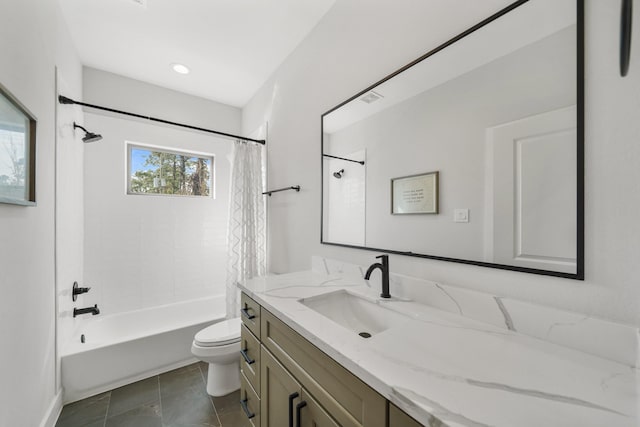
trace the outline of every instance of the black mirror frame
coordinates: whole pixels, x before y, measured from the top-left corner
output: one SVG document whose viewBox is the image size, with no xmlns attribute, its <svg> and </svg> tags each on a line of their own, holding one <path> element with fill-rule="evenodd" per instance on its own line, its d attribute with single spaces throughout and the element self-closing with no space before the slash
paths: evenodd
<svg viewBox="0 0 640 427">
<path fill-rule="evenodd" d="M 568 273 L 508 265 L 415 253 L 410 251 L 401 251 L 329 242 L 324 241 L 324 160 L 324 117 L 342 106 L 372 90 L 377 86 L 383 83 L 467 36 L 530 0 L 518 0 L 439 46 L 373 84 L 324 113 L 320 118 L 321 136 L 321 173 L 320 177 L 321 189 L 320 242 L 322 244 L 409 256 L 506 270 L 578 280 L 585 280 L 584 261 L 584 138 L 584 0 L 576 0 L 577 52 L 576 82 L 577 86 L 577 138 L 576 142 L 577 150 L 577 180 L 576 193 L 577 197 L 576 240 L 576 273 Z"/>
</svg>

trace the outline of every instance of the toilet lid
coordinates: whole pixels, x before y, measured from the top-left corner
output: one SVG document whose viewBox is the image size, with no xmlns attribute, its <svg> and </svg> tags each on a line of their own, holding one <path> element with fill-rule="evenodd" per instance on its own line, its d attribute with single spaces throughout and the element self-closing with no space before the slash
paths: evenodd
<svg viewBox="0 0 640 427">
<path fill-rule="evenodd" d="M 196 333 L 194 341 L 195 340 L 196 344 L 203 346 L 222 346 L 240 341 L 241 318 L 233 318 L 212 325 Z"/>
</svg>

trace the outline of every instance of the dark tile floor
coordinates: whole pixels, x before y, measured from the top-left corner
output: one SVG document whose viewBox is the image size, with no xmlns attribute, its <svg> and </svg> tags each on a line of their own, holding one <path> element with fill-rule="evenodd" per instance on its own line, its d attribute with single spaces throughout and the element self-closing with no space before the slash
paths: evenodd
<svg viewBox="0 0 640 427">
<path fill-rule="evenodd" d="M 109 391 L 65 406 L 57 422 L 56 427 L 207 427 L 235 427 L 240 425 L 239 391 L 217 398 L 209 396 L 206 391 L 207 364 L 200 362 Z"/>
</svg>

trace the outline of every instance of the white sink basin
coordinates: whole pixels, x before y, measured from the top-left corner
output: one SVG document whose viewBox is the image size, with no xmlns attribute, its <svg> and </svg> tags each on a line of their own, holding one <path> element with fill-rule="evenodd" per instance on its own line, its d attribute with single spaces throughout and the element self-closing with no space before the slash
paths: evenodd
<svg viewBox="0 0 640 427">
<path fill-rule="evenodd" d="M 302 304 L 340 325 L 366 338 L 374 335 L 392 327 L 398 326 L 408 321 L 409 317 L 389 309 L 377 303 L 342 290 L 300 300 Z"/>
</svg>

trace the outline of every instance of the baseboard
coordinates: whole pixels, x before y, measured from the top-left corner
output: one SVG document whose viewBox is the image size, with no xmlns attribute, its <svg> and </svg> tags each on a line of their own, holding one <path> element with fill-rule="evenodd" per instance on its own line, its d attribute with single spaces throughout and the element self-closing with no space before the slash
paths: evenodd
<svg viewBox="0 0 640 427">
<path fill-rule="evenodd" d="M 167 365 L 146 371 L 142 373 L 109 383 L 93 389 L 86 390 L 70 395 L 65 392 L 64 399 L 64 404 L 68 404 L 77 401 L 120 387 L 157 375 L 176 369 L 198 362 L 198 358 L 192 357 Z"/>
<path fill-rule="evenodd" d="M 63 407 L 62 400 L 62 390 L 59 390 L 56 394 L 49 406 L 39 426 L 40 427 L 54 427 L 59 417 Z"/>
</svg>

